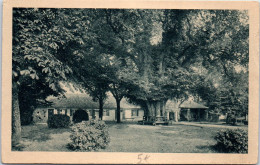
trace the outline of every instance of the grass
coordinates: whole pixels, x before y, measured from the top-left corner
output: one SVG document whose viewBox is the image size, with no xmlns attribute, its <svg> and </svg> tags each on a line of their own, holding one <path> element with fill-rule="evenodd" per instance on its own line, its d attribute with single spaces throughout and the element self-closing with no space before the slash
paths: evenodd
<svg viewBox="0 0 260 165">
<path fill-rule="evenodd" d="M 48 128 L 46 124 L 36 124 L 38 125 L 34 125 L 22 126 L 22 138 L 21 143 L 17 145 L 12 147 L 12 150 L 21 151 L 66 151 L 66 148 L 64 149 L 63 143 L 69 140 L 69 128 L 53 129 Z"/>
<path fill-rule="evenodd" d="M 215 143 L 213 136 L 222 128 L 216 128 L 182 125 L 162 126 L 158 126 L 142 125 L 121 123 L 121 124 L 108 123 L 109 129 L 109 133 L 111 138 L 111 142 L 107 148 L 98 152 L 144 152 L 175 153 L 213 153 L 217 152 L 212 148 Z M 29 126 L 24 126 L 22 129 L 22 139 L 21 144 L 24 146 L 19 150 L 26 151 L 69 151 L 66 146 L 70 141 L 69 137 L 70 135 L 70 128 L 64 129 L 51 129 L 47 128 L 47 125 L 33 125 Z"/>
<path fill-rule="evenodd" d="M 58 134 L 66 132 L 70 129 L 67 128 L 53 129 L 48 128 L 46 124 L 37 124 L 39 125 L 35 125 L 23 126 L 22 129 L 22 138 L 25 139 L 32 141 L 36 141 L 41 142 L 47 141 L 51 139 L 51 135 L 54 134 Z"/>
<path fill-rule="evenodd" d="M 211 148 L 215 143 L 213 136 L 219 129 L 216 128 L 212 129 L 201 127 L 190 126 L 182 125 L 166 126 L 132 125 L 126 125 L 122 124 L 121 126 L 112 125 L 110 128 L 111 142 L 109 146 L 103 151 L 108 152 L 148 152 L 171 153 L 203 153 L 216 152 Z M 116 135 L 118 136 L 113 136 L 113 134 Z"/>
</svg>

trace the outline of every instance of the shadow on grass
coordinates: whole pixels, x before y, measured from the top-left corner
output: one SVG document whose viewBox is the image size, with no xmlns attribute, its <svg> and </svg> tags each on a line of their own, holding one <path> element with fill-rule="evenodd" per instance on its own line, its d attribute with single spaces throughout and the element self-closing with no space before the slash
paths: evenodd
<svg viewBox="0 0 260 165">
<path fill-rule="evenodd" d="M 203 150 L 208 150 L 212 151 L 216 153 L 223 153 L 238 154 L 247 154 L 247 152 L 240 152 L 242 153 L 238 152 L 233 152 L 225 150 L 223 147 L 216 145 L 206 145 L 202 146 L 197 146 L 196 148 Z"/>
<path fill-rule="evenodd" d="M 235 150 L 227 149 L 223 146 L 219 145 L 215 145 L 211 147 L 217 152 L 219 153 L 223 153 L 238 154 L 247 154 L 248 152 L 248 150 L 240 149 L 242 150 Z"/>
<path fill-rule="evenodd" d="M 221 153 L 216 147 L 215 145 L 202 145 L 200 146 L 196 146 L 197 149 L 208 151 L 211 151 L 215 153 Z"/>
<path fill-rule="evenodd" d="M 26 143 L 30 142 L 34 143 L 45 142 L 52 139 L 51 135 L 56 134 L 62 134 L 62 133 L 70 131 L 70 128 L 55 128 L 57 129 L 50 128 L 49 129 L 47 125 L 35 124 L 37 125 L 32 125 L 22 126 L 21 139 L 20 141 L 12 144 L 12 151 L 23 151 L 23 149 L 27 147 L 28 144 Z"/>
<path fill-rule="evenodd" d="M 23 151 L 23 150 L 26 146 L 22 144 L 16 143 L 18 144 L 12 144 L 12 151 Z"/>
<path fill-rule="evenodd" d="M 125 129 L 129 127 L 128 125 L 123 124 L 122 124 L 115 125 L 115 128 L 118 129 Z"/>
<path fill-rule="evenodd" d="M 43 142 L 51 139 L 51 134 L 58 134 L 62 133 L 67 132 L 71 129 L 69 128 L 48 128 L 48 126 L 46 125 L 35 125 L 31 126 L 27 126 L 23 127 L 22 134 L 22 138 L 30 141 L 34 141 Z"/>
</svg>

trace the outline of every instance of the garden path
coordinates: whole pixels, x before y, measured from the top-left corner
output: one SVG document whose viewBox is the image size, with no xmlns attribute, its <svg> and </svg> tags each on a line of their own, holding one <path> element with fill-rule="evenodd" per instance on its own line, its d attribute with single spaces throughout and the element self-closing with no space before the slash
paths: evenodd
<svg viewBox="0 0 260 165">
<path fill-rule="evenodd" d="M 212 123 L 212 124 L 207 122 L 207 123 L 190 122 L 189 122 L 180 122 L 176 123 L 172 123 L 174 124 L 170 126 L 179 125 L 187 125 L 191 126 L 206 127 L 216 128 L 231 129 L 238 129 L 236 128 L 246 129 L 248 128 L 247 125 L 237 125 L 239 126 L 226 125 L 219 123 Z"/>
</svg>

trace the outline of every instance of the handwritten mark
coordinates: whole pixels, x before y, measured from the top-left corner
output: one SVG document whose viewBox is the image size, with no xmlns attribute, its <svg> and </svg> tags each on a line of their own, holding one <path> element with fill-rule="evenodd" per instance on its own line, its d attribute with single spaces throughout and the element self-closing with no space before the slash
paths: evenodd
<svg viewBox="0 0 260 165">
<path fill-rule="evenodd" d="M 148 158 L 149 160 L 150 155 L 138 154 L 138 158 L 139 160 L 138 164 L 145 163 L 143 162 L 148 163 Z"/>
</svg>

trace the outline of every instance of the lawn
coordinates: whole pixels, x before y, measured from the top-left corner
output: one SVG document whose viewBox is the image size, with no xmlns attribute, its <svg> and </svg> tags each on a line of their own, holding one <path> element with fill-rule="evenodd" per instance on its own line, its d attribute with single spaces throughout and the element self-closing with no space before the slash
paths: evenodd
<svg viewBox="0 0 260 165">
<path fill-rule="evenodd" d="M 108 147 L 103 150 L 99 150 L 99 152 L 148 152 L 171 153 L 209 153 L 216 152 L 212 147 L 215 143 L 213 137 L 221 128 L 202 127 L 196 126 L 183 125 L 161 126 L 156 126 L 132 124 L 128 124 L 124 123 L 120 124 L 108 123 L 109 130 L 111 141 Z M 22 143 L 13 150 L 28 151 L 69 151 L 66 146 L 70 141 L 69 137 L 70 135 L 70 129 L 50 129 L 45 125 L 36 125 L 26 126 L 22 127 Z"/>
<path fill-rule="evenodd" d="M 110 145 L 103 151 L 110 152 L 148 152 L 171 153 L 202 153 L 215 152 L 211 146 L 215 144 L 215 142 L 212 137 L 219 129 L 217 128 L 212 129 L 210 128 L 199 127 L 182 125 L 166 126 L 160 126 L 138 125 L 123 124 L 121 125 L 114 125 L 110 127 L 111 141 Z"/>
</svg>

